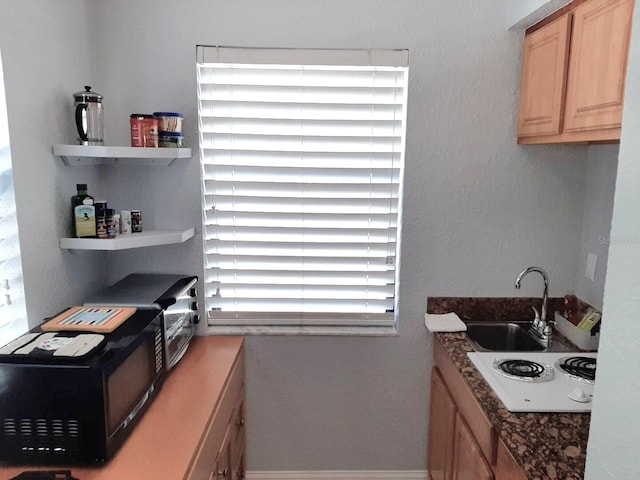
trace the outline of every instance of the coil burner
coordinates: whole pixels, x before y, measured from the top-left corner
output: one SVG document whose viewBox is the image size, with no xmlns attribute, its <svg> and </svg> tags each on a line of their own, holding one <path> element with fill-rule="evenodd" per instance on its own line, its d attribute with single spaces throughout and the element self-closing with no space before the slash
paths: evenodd
<svg viewBox="0 0 640 480">
<path fill-rule="evenodd" d="M 496 359 L 493 363 L 493 367 L 500 375 L 517 381 L 532 382 L 543 382 L 552 380 L 554 377 L 554 371 L 551 366 L 529 360 L 519 359 Z"/>
<path fill-rule="evenodd" d="M 595 383 L 596 364 L 597 360 L 596 358 L 580 356 L 574 356 L 570 357 L 564 357 L 557 360 L 555 364 L 556 368 L 565 373 L 569 377 L 573 379 L 591 384 Z"/>
</svg>

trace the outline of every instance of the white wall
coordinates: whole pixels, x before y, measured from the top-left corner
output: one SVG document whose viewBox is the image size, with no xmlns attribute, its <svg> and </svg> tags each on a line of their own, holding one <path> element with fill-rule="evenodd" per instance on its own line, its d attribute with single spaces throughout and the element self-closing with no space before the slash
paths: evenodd
<svg viewBox="0 0 640 480">
<path fill-rule="evenodd" d="M 604 296 L 603 321 L 598 359 L 598 380 L 596 384 L 588 448 L 586 476 L 587 480 L 627 479 L 640 478 L 640 468 L 637 446 L 640 441 L 640 416 L 637 409 L 640 404 L 640 373 L 637 367 L 640 362 L 640 323 L 637 318 L 640 307 L 640 225 L 638 211 L 640 204 L 640 163 L 638 159 L 640 152 L 640 8 L 636 8 L 626 84 L 623 128 L 618 163 L 608 265 Z"/>
<path fill-rule="evenodd" d="M 580 240 L 580 250 L 577 270 L 575 295 L 598 309 L 602 309 L 607 266 L 608 253 L 610 241 L 610 233 L 619 149 L 619 145 L 595 145 L 589 147 L 588 156 L 586 160 L 587 171 L 584 188 L 585 196 L 582 230 L 579 238 L 576 232 L 576 240 Z M 588 253 L 592 253 L 597 256 L 595 280 L 586 279 L 585 272 Z"/>
<path fill-rule="evenodd" d="M 50 154 L 53 143 L 75 143 L 75 128 L 72 123 L 72 94 L 93 80 L 86 0 L 30 0 L 26 2 L 0 0 L 0 47 L 3 59 L 17 210 L 29 324 L 34 326 L 42 322 L 43 318 L 75 304 L 85 295 L 105 283 L 105 265 L 101 253 L 72 253 L 58 249 L 58 238 L 70 234 L 70 197 L 75 194 L 75 183 L 88 183 L 92 193 L 101 194 L 98 168 L 68 168 Z"/>
<path fill-rule="evenodd" d="M 422 323 L 426 295 L 514 295 L 513 282 L 520 269 L 533 264 L 549 270 L 552 295 L 560 295 L 575 287 L 584 196 L 587 147 L 517 147 L 515 127 L 522 32 L 507 32 L 505 12 L 512 0 L 477 1 L 359 0 L 298 1 L 294 0 L 185 0 L 177 4 L 168 0 L 92 1 L 97 65 L 96 89 L 105 95 L 107 116 L 106 135 L 110 142 L 128 144 L 128 114 L 141 111 L 174 110 L 186 114 L 186 145 L 197 148 L 195 60 L 195 44 L 279 47 L 409 48 L 410 52 L 409 101 L 405 201 L 400 300 L 400 332 L 397 337 L 377 338 L 297 337 L 249 337 L 247 346 L 248 464 L 249 470 L 412 470 L 425 469 L 429 371 L 432 343 Z M 108 197 L 130 205 L 137 201 L 151 226 L 199 226 L 199 169 L 197 156 L 183 166 L 160 169 L 131 168 L 105 173 Z M 180 246 L 119 253 L 110 257 L 110 281 L 134 270 L 184 270 L 202 275 L 200 237 Z M 529 280 L 519 295 L 540 295 L 542 286 Z"/>
</svg>

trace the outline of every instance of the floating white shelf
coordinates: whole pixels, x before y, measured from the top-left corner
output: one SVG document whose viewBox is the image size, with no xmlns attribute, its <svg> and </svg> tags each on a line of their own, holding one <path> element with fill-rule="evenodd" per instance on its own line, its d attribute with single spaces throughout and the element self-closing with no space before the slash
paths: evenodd
<svg viewBox="0 0 640 480">
<path fill-rule="evenodd" d="M 106 164 L 137 165 L 168 166 L 177 159 L 187 159 L 192 157 L 191 148 L 148 148 L 117 146 L 71 145 L 58 144 L 53 146 L 53 154 L 61 158 L 66 165 L 71 166 L 97 165 Z"/>
<path fill-rule="evenodd" d="M 60 238 L 60 248 L 65 249 L 92 250 L 109 250 L 109 251 L 173 244 L 182 243 L 195 236 L 195 229 L 191 228 L 180 231 L 146 231 L 119 236 L 111 239 L 85 238 Z"/>
</svg>

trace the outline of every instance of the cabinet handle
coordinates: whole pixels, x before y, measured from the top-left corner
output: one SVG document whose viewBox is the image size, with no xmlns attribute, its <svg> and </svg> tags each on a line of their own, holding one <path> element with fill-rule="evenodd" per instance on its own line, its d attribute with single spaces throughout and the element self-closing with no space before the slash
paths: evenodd
<svg viewBox="0 0 640 480">
<path fill-rule="evenodd" d="M 236 423 L 236 425 L 241 427 L 244 426 L 245 422 L 245 419 L 243 418 L 239 420 Z"/>
<path fill-rule="evenodd" d="M 238 471 L 236 476 L 240 479 L 244 479 L 245 477 L 245 471 L 241 470 L 243 471 Z"/>
<path fill-rule="evenodd" d="M 222 478 L 226 479 L 228 475 L 228 468 L 227 470 L 226 468 L 221 471 L 216 472 L 216 475 L 218 478 Z"/>
</svg>

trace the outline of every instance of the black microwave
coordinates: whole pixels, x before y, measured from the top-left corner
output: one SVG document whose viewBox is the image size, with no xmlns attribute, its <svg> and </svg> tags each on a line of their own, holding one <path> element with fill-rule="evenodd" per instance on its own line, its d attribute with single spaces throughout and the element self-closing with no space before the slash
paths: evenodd
<svg viewBox="0 0 640 480">
<path fill-rule="evenodd" d="M 155 309 L 139 310 L 111 333 L 102 335 L 93 352 L 72 359 L 58 357 L 41 346 L 38 355 L 26 355 L 18 349 L 8 354 L 5 346 L 0 354 L 0 462 L 11 464 L 86 464 L 103 462 L 111 458 L 127 437 L 160 389 L 165 376 L 162 319 L 162 311 Z M 41 344 L 69 341 L 82 333 L 60 332 L 61 337 L 50 338 Z M 37 328 L 20 338 L 42 334 Z"/>
</svg>

